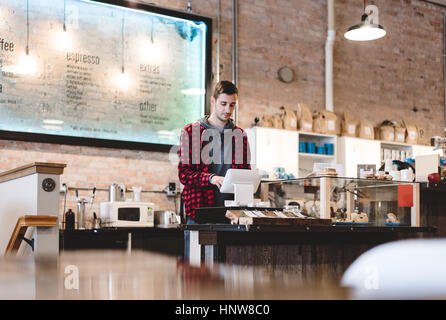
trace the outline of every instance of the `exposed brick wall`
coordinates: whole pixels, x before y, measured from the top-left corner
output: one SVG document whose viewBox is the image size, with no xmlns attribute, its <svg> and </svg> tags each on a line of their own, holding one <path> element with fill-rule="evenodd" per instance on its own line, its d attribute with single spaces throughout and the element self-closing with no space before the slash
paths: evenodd
<svg viewBox="0 0 446 320">
<path fill-rule="evenodd" d="M 404 119 L 411 120 L 427 130 L 427 136 L 441 135 L 444 121 L 443 48 L 443 13 L 440 7 L 416 0 L 410 1 L 397 0 L 387 1 L 375 1 L 380 10 L 380 22 L 387 30 L 386 37 L 373 42 L 352 43 L 344 38 L 339 31 L 335 47 L 334 60 L 334 102 L 337 113 L 345 110 L 352 111 L 375 124 L 387 119 Z M 357 12 L 361 10 L 360 1 L 337 0 L 336 22 L 338 27 L 355 25 L 359 20 Z M 419 112 L 411 111 L 415 107 Z"/>
<path fill-rule="evenodd" d="M 339 117 L 346 110 L 377 125 L 384 120 L 411 120 L 427 130 L 427 136 L 441 135 L 444 118 L 443 53 L 443 12 L 440 7 L 417 0 L 410 1 L 394 0 L 368 1 L 377 5 L 380 10 L 380 23 L 387 29 L 387 37 L 369 42 L 351 42 L 342 36 L 348 27 L 359 23 L 364 1 L 348 0 L 335 0 L 336 41 L 334 47 L 334 108 Z M 327 34 L 327 0 L 315 1 L 284 1 L 262 2 L 240 1 L 239 35 L 240 77 L 240 121 L 242 126 L 249 126 L 255 116 L 264 113 L 271 114 L 276 113 L 281 104 L 295 109 L 297 102 L 306 102 L 312 110 L 324 109 L 325 105 L 325 42 Z M 289 85 L 277 81 L 277 70 L 286 64 L 296 70 L 297 80 Z M 415 107 L 419 112 L 411 111 Z M 261 14 L 261 18 L 254 16 Z"/>
<path fill-rule="evenodd" d="M 49 162 L 66 163 L 67 165 L 61 178 L 61 183 L 66 183 L 69 188 L 98 188 L 92 209 L 88 204 L 87 219 L 90 220 L 95 211 L 99 216 L 99 202 L 108 201 L 109 195 L 106 190 L 112 182 L 125 183 L 127 188 L 131 190 L 132 186 L 139 186 L 148 191 L 161 191 L 171 182 L 179 183 L 176 173 L 176 166 L 170 162 L 167 154 L 158 152 L 152 152 L 73 146 L 39 143 L 23 142 L 0 140 L 1 155 L 0 160 L 0 172 L 32 162 Z M 152 201 L 157 205 L 157 209 L 175 209 L 175 203 L 173 199 L 159 193 L 143 192 L 141 196 L 141 201 Z M 66 201 L 66 207 L 77 211 L 75 195 L 74 190 L 69 190 Z M 79 198 L 90 199 L 92 191 L 79 190 Z M 60 212 L 62 212 L 64 203 L 63 193 L 60 200 L 61 207 Z M 129 192 L 126 198 L 132 198 L 133 194 Z"/>
<path fill-rule="evenodd" d="M 353 43 L 342 37 L 347 28 L 359 22 L 361 16 L 363 0 L 335 0 L 337 40 L 334 49 L 334 109 L 340 115 L 345 110 L 353 112 L 359 117 L 377 124 L 386 119 L 409 119 L 426 128 L 428 136 L 442 135 L 443 117 L 443 63 L 442 58 L 443 12 L 439 7 L 417 0 L 378 0 L 373 2 L 380 8 L 380 21 L 388 33 L 384 39 L 365 43 Z M 239 38 L 239 84 L 240 94 L 239 122 L 242 127 L 248 127 L 256 116 L 276 113 L 282 105 L 295 108 L 298 102 L 306 102 L 312 110 L 323 109 L 325 104 L 325 43 L 327 32 L 327 0 L 244 0 L 239 2 L 238 34 Z M 161 190 L 171 181 L 178 182 L 175 162 L 171 163 L 165 153 L 68 146 L 0 140 L 0 172 L 34 161 L 67 162 L 67 167 L 61 179 L 71 187 L 89 187 L 106 188 L 113 182 L 125 182 L 130 189 L 134 185 L 153 190 Z M 231 79 L 232 0 L 221 0 L 221 32 L 220 79 Z M 193 0 L 192 5 L 194 13 L 214 18 L 213 72 L 216 72 L 216 28 L 217 0 Z M 296 81 L 288 85 L 278 81 L 277 70 L 285 64 L 296 70 Z M 162 194 L 142 194 L 143 200 L 155 201 L 159 209 L 174 209 L 174 204 Z M 148 0 L 144 2 L 178 10 L 186 10 L 187 0 Z M 109 198 L 107 192 L 99 191 L 96 198 L 96 204 Z M 74 192 L 70 191 L 66 206 L 75 209 Z M 89 192 L 80 192 L 80 197 L 90 197 Z M 97 205 L 89 213 L 100 211 Z M 415 107 L 419 109 L 416 113 L 411 110 Z"/>
</svg>

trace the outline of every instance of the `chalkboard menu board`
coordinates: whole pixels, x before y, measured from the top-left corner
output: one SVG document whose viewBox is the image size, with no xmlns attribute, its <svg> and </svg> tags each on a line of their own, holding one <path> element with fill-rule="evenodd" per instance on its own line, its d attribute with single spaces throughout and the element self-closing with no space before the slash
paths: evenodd
<svg viewBox="0 0 446 320">
<path fill-rule="evenodd" d="M 196 120 L 205 114 L 210 81 L 211 59 L 211 19 L 129 1 L 33 0 L 0 0 L 0 137 L 4 139 L 15 139 L 57 143 L 140 149 L 163 149 L 178 144 L 181 129 L 187 124 Z"/>
</svg>

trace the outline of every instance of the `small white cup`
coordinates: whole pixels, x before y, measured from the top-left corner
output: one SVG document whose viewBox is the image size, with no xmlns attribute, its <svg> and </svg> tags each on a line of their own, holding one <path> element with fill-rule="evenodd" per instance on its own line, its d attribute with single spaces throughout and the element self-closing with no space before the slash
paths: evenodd
<svg viewBox="0 0 446 320">
<path fill-rule="evenodd" d="M 141 201 L 141 195 L 142 187 L 134 187 L 136 186 L 132 187 L 133 193 L 133 201 L 137 202 Z"/>
<path fill-rule="evenodd" d="M 395 171 L 393 170 L 388 173 L 394 178 L 392 179 L 398 181 L 402 180 L 401 177 L 400 171 Z"/>
<path fill-rule="evenodd" d="M 404 181 L 413 182 L 414 176 L 413 171 L 409 169 L 405 169 L 400 171 L 401 175 L 401 180 Z"/>
</svg>

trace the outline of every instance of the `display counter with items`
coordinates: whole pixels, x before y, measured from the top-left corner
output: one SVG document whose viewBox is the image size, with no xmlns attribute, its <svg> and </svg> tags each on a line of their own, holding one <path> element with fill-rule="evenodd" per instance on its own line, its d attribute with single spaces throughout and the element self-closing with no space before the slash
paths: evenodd
<svg viewBox="0 0 446 320">
<path fill-rule="evenodd" d="M 269 201 L 272 206 L 283 208 L 305 218 L 330 219 L 334 225 L 349 225 L 357 224 L 373 226 L 407 226 L 420 227 L 419 194 L 419 184 L 415 183 L 396 181 L 384 179 L 358 179 L 337 177 L 335 173 L 331 175 L 309 177 L 305 179 L 266 181 L 261 184 L 261 201 Z"/>
<path fill-rule="evenodd" d="M 380 244 L 403 239 L 422 237 L 425 234 L 435 234 L 436 227 L 420 226 L 419 197 L 419 184 L 386 180 L 340 178 L 333 176 L 320 176 L 303 179 L 262 181 L 257 194 L 261 199 L 251 207 L 202 208 L 195 210 L 199 224 L 183 226 L 185 229 L 197 233 L 198 242 L 201 246 L 201 259 L 209 263 L 215 261 L 246 265 L 263 265 L 274 270 L 293 270 L 304 276 L 317 274 L 322 277 L 340 277 L 349 265 L 364 252 Z"/>
</svg>

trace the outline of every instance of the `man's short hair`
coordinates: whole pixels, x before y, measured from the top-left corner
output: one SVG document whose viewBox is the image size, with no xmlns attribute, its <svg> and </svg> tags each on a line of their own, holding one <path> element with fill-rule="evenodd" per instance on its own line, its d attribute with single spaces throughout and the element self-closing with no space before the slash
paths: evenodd
<svg viewBox="0 0 446 320">
<path fill-rule="evenodd" d="M 219 81 L 215 86 L 213 96 L 216 100 L 218 98 L 220 94 L 225 94 L 229 95 L 238 94 L 238 90 L 237 88 L 232 82 L 223 80 L 224 81 Z"/>
</svg>

